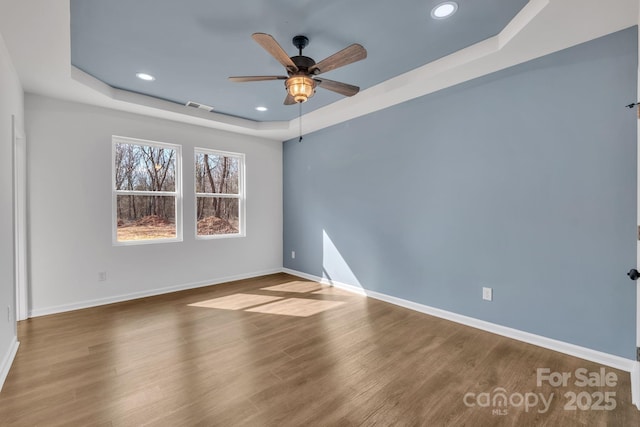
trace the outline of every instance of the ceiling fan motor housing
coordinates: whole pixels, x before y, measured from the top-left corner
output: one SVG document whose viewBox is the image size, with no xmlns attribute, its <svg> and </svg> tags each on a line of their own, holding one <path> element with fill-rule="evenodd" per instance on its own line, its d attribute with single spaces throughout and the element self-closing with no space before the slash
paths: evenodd
<svg viewBox="0 0 640 427">
<path fill-rule="evenodd" d="M 308 70 L 314 65 L 317 63 L 311 58 L 306 56 L 292 56 L 291 59 L 297 67 L 299 71 L 304 73 L 305 74 L 309 74 Z"/>
</svg>

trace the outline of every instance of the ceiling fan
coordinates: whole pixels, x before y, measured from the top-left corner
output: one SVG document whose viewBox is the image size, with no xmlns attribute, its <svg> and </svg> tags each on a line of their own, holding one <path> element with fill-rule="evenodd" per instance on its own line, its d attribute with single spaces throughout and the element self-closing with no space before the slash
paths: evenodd
<svg viewBox="0 0 640 427">
<path fill-rule="evenodd" d="M 271 35 L 263 33 L 253 33 L 252 38 L 285 67 L 288 75 L 274 76 L 242 76 L 228 77 L 232 82 L 244 82 L 274 80 L 284 80 L 287 93 L 284 104 L 289 105 L 305 102 L 314 95 L 316 87 L 321 87 L 346 96 L 353 96 L 359 92 L 359 87 L 352 85 L 331 80 L 316 76 L 364 59 L 367 55 L 366 49 L 358 44 L 353 44 L 317 63 L 312 58 L 302 55 L 302 51 L 309 43 L 309 39 L 302 35 L 295 36 L 292 41 L 300 54 L 290 57 Z"/>
</svg>

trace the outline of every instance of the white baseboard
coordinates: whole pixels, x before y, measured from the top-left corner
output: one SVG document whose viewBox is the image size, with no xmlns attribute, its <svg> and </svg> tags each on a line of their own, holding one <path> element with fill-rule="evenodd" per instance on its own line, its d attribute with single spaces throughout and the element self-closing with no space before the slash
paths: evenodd
<svg viewBox="0 0 640 427">
<path fill-rule="evenodd" d="M 0 392 L 8 375 L 8 374 L 18 350 L 19 344 L 16 337 L 14 337 L 8 351 L 5 355 L 0 365 Z"/>
<path fill-rule="evenodd" d="M 636 406 L 640 411 L 640 362 L 635 362 L 634 366 L 630 374 L 631 376 L 632 403 L 636 405 Z"/>
<path fill-rule="evenodd" d="M 296 276 L 329 285 L 396 305 L 472 327 L 545 348 L 625 371 L 631 373 L 636 369 L 640 369 L 637 362 L 633 360 L 545 337 L 462 315 L 373 291 L 356 286 L 339 282 L 293 270 L 284 268 L 283 272 Z M 640 399 L 640 393 L 637 398 Z M 640 381 L 638 387 L 640 388 Z"/>
<path fill-rule="evenodd" d="M 185 290 L 221 284 L 234 281 L 247 279 L 282 272 L 281 268 L 268 270 L 245 274 L 225 277 L 212 280 L 190 283 L 138 292 L 91 300 L 68 304 L 50 307 L 35 309 L 29 311 L 29 317 L 37 317 L 88 308 L 120 302 Z"/>
</svg>

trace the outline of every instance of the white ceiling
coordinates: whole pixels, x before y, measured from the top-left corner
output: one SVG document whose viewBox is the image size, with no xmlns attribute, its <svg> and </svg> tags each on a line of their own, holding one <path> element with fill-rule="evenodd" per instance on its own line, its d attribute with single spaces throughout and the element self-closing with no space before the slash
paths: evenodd
<svg viewBox="0 0 640 427">
<path fill-rule="evenodd" d="M 496 35 L 404 73 L 378 83 L 373 82 L 353 98 L 337 99 L 303 115 L 303 132 L 308 133 L 532 59 L 638 24 L 639 0 L 530 0 L 526 6 Z M 281 141 L 297 136 L 299 120 L 256 121 L 218 113 L 210 113 L 153 97 L 114 88 L 71 65 L 70 30 L 70 0 L 1 0 L 0 5 L 0 30 L 26 92 L 95 105 Z M 263 74 L 260 65 L 274 61 L 265 53 L 261 59 L 254 59 L 255 73 L 242 71 L 235 74 Z M 289 51 L 284 39 L 279 42 Z M 252 42 L 248 33 L 248 43 Z"/>
</svg>

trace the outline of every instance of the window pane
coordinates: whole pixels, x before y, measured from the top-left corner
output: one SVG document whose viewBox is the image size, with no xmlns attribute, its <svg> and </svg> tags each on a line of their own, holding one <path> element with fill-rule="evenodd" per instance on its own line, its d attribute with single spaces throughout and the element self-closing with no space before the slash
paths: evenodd
<svg viewBox="0 0 640 427">
<path fill-rule="evenodd" d="M 117 241 L 131 241 L 157 239 L 171 239 L 176 238 L 175 205 L 175 197 L 171 196 L 148 196 L 126 195 L 117 195 Z"/>
<path fill-rule="evenodd" d="M 239 194 L 239 167 L 240 163 L 238 158 L 214 154 L 200 153 L 196 152 L 195 166 L 196 182 L 196 193 L 203 193 Z"/>
<path fill-rule="evenodd" d="M 197 235 L 200 236 L 229 234 L 239 234 L 239 200 L 235 198 L 197 197 Z"/>
<path fill-rule="evenodd" d="M 115 190 L 157 191 L 175 191 L 176 173 L 176 149 L 121 143 L 115 145 Z"/>
</svg>

